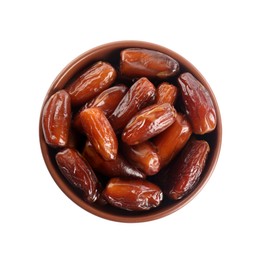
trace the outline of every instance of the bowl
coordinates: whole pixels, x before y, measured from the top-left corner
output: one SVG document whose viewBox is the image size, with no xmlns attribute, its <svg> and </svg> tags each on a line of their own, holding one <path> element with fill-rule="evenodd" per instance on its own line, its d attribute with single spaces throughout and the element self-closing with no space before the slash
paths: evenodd
<svg viewBox="0 0 260 260">
<path fill-rule="evenodd" d="M 205 139 L 208 141 L 211 149 L 204 169 L 200 179 L 194 190 L 181 200 L 175 201 L 164 200 L 162 204 L 158 207 L 147 211 L 136 212 L 123 210 L 109 206 L 103 206 L 95 203 L 90 205 L 82 199 L 61 174 L 57 166 L 55 159 L 55 150 L 47 145 L 44 138 L 40 118 L 39 132 L 39 137 L 42 154 L 46 165 L 52 177 L 60 189 L 76 204 L 86 211 L 104 219 L 120 222 L 140 222 L 149 221 L 161 218 L 173 213 L 180 209 L 187 204 L 200 192 L 211 176 L 216 165 L 220 151 L 222 139 L 222 125 L 220 112 L 217 101 L 209 84 L 199 71 L 187 60 L 177 53 L 165 47 L 152 43 L 140 41 L 119 41 L 105 44 L 94 48 L 85 52 L 76 58 L 65 67 L 58 75 L 51 85 L 46 95 L 43 103 L 40 117 L 41 118 L 44 105 L 50 96 L 57 91 L 63 89 L 71 80 L 76 75 L 85 68 L 100 60 L 107 61 L 113 65 L 118 63 L 118 58 L 121 50 L 131 47 L 144 48 L 158 51 L 164 53 L 177 60 L 180 65 L 180 70 L 189 72 L 195 76 L 206 88 L 210 95 L 215 107 L 217 119 L 217 125 L 214 131 L 206 135 Z"/>
</svg>

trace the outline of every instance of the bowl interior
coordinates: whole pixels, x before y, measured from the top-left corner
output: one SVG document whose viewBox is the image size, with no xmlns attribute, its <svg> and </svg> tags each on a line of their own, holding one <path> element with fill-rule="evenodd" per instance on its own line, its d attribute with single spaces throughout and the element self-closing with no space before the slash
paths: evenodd
<svg viewBox="0 0 260 260">
<path fill-rule="evenodd" d="M 82 54 L 65 67 L 53 82 L 49 89 L 43 102 L 43 106 L 50 96 L 57 91 L 66 87 L 69 82 L 79 75 L 82 70 L 90 66 L 97 61 L 106 61 L 110 63 L 117 69 L 119 65 L 120 50 L 130 47 L 137 47 L 155 50 L 162 52 L 177 60 L 180 64 L 181 72 L 185 72 L 190 71 L 208 90 L 214 103 L 217 115 L 217 126 L 215 130 L 209 134 L 203 135 L 203 139 L 207 140 L 211 148 L 207 162 L 199 182 L 195 189 L 188 195 L 184 198 L 178 201 L 171 201 L 165 198 L 159 207 L 143 212 L 131 212 L 115 208 L 108 205 L 104 206 L 96 204 L 89 204 L 82 200 L 80 195 L 76 189 L 73 189 L 60 172 L 55 161 L 55 155 L 57 150 L 50 147 L 46 144 L 44 139 L 40 119 L 39 131 L 40 144 L 44 160 L 49 171 L 54 180 L 63 192 L 73 201 L 78 205 L 89 212 L 100 217 L 111 220 L 123 222 L 137 222 L 148 221 L 160 218 L 176 211 L 188 203 L 203 187 L 211 175 L 217 162 L 221 146 L 222 130 L 221 118 L 219 108 L 215 97 L 208 83 L 199 71 L 188 61 L 177 53 L 162 46 L 146 42 L 134 41 L 121 41 L 106 44 L 92 49 Z M 177 84 L 175 79 L 166 80 L 176 85 Z M 117 82 L 120 83 L 120 77 Z M 163 82 L 158 80 L 158 83 Z"/>
</svg>

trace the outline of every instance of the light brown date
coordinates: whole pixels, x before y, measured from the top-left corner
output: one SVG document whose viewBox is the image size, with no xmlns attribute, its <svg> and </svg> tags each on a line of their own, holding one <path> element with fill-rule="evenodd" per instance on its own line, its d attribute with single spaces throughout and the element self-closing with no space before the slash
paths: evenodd
<svg viewBox="0 0 260 260">
<path fill-rule="evenodd" d="M 116 72 L 114 68 L 108 63 L 100 61 L 96 63 L 88 69 L 82 74 L 73 81 L 66 89 L 71 97 L 71 101 L 73 106 L 77 106 L 82 105 L 88 101 L 95 97 L 99 94 L 104 90 L 111 86 L 114 81 L 116 77 Z"/>
<path fill-rule="evenodd" d="M 122 143 L 122 149 L 125 156 L 133 165 L 142 171 L 147 175 L 152 175 L 156 174 L 159 170 L 160 168 L 160 164 L 159 157 L 154 146 L 151 142 L 147 141 L 133 146 L 130 146 L 124 143 Z"/>
<path fill-rule="evenodd" d="M 45 140 L 48 145 L 55 147 L 65 147 L 68 142 L 70 125 L 71 121 L 71 108 L 70 97 L 68 93 L 64 90 L 60 90 L 51 96 L 44 106 L 42 114 L 42 127 Z"/>
<path fill-rule="evenodd" d="M 134 83 L 125 95 L 109 118 L 109 120 L 115 131 L 119 131 L 123 129 L 131 118 L 140 110 L 147 105 L 154 101 L 155 95 L 156 90 L 154 86 L 147 78 L 143 77 Z"/>
<path fill-rule="evenodd" d="M 160 104 L 164 103 L 168 103 L 172 105 L 174 104 L 177 97 L 178 91 L 177 87 L 173 85 L 166 82 L 163 82 L 158 86 L 156 94 L 156 98 L 155 103 Z"/>
<path fill-rule="evenodd" d="M 162 104 L 156 104 L 145 108 L 136 114 L 129 122 L 126 126 L 122 134 L 122 140 L 129 145 L 135 145 L 143 142 L 151 138 L 160 133 L 169 127 L 175 120 L 177 113 L 175 109 L 168 103 Z"/>
<path fill-rule="evenodd" d="M 104 160 L 96 151 L 93 146 L 89 141 L 87 141 L 84 148 L 83 152 L 83 156 L 87 159 L 94 170 L 106 176 L 111 177 L 125 177 L 140 178 L 144 179 L 145 178 L 145 174 L 132 166 L 119 152 L 115 160 L 109 161 Z"/>
<path fill-rule="evenodd" d="M 181 153 L 177 160 L 171 165 L 167 171 L 166 176 L 166 180 L 162 188 L 165 194 L 170 198 L 174 200 L 179 200 L 192 191 L 192 190 L 198 182 L 201 175 L 203 171 L 210 148 L 207 142 L 203 140 L 191 140 L 187 145 Z"/>
<path fill-rule="evenodd" d="M 180 114 L 177 114 L 176 119 L 176 121 L 169 127 L 164 131 L 155 137 L 153 140 L 154 145 L 156 146 L 158 155 L 159 155 L 161 167 L 162 168 L 168 164 L 182 149 L 185 145 L 189 139 L 192 133 L 191 125 L 184 115 Z"/>
<path fill-rule="evenodd" d="M 181 89 L 181 93 L 184 103 L 187 115 L 192 125 L 193 131 L 196 134 L 204 134 L 212 131 L 216 128 L 217 120 L 216 113 L 213 102 L 207 89 L 191 74 L 187 72 L 180 75 L 178 79 Z"/>
<path fill-rule="evenodd" d="M 84 132 L 81 122 L 80 116 L 80 112 L 87 108 L 93 107 L 97 107 L 101 109 L 104 113 L 106 117 L 109 117 L 113 112 L 121 100 L 128 90 L 127 86 L 122 85 L 119 85 L 112 87 L 105 90 L 98 95 L 98 96 L 88 103 L 85 104 L 80 110 L 73 118 L 72 124 L 75 129 L 80 132 Z"/>
<path fill-rule="evenodd" d="M 156 185 L 152 183 L 145 180 L 135 179 L 112 178 L 108 183 L 102 194 L 109 204 L 122 209 L 132 211 L 141 211 L 150 209 L 158 206 L 162 200 L 163 194 L 160 188 Z"/>
<path fill-rule="evenodd" d="M 79 189 L 84 192 L 84 197 L 88 202 L 92 203 L 96 201 L 99 195 L 100 191 L 100 185 L 98 180 L 90 165 L 88 163 L 75 149 L 68 148 L 64 150 L 57 153 L 55 158 L 58 166 L 61 172 L 68 181 L 75 187 Z"/>
<path fill-rule="evenodd" d="M 100 155 L 106 160 L 112 160 L 116 159 L 118 148 L 118 143 L 117 138 L 109 122 L 104 113 L 101 109 L 97 108 L 87 108 L 80 113 L 80 117 L 83 128 L 88 138 L 95 148 Z"/>
<path fill-rule="evenodd" d="M 150 77 L 165 78 L 176 75 L 179 71 L 179 63 L 175 60 L 169 56 L 163 53 L 156 51 L 147 49 L 137 48 L 129 48 L 122 51 L 120 55 L 120 70 L 122 74 L 131 77 Z"/>
</svg>

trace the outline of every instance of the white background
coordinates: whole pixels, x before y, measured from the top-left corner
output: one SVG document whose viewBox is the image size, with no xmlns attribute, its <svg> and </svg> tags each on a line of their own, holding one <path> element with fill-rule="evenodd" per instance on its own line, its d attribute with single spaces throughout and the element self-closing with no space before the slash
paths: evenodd
<svg viewBox="0 0 260 260">
<path fill-rule="evenodd" d="M 0 259 L 174 259 L 260 259 L 259 244 L 260 225 L 259 202 L 260 197 L 259 106 L 260 71 L 259 1 L 163 1 L 112 1 L 76 1 L 10 1 L 0 2 L 0 123 L 1 176 L 0 184 Z M 127 39 L 148 41 L 162 45 L 177 52 L 193 63 L 201 72 L 210 84 L 217 98 L 222 113 L 223 129 L 223 144 L 218 164 L 210 180 L 201 193 L 190 203 L 178 212 L 159 220 L 136 224 L 117 223 L 96 217 L 78 207 L 64 195 L 52 179 L 46 168 L 41 155 L 38 138 L 38 125 L 40 110 L 45 94 L 53 80 L 66 64 L 83 52 L 98 45 L 108 42 Z"/>
</svg>

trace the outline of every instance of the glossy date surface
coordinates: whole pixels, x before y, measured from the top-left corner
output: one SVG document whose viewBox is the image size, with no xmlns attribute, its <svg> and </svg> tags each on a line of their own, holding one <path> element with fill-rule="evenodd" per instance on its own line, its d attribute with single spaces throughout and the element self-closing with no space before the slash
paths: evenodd
<svg viewBox="0 0 260 260">
<path fill-rule="evenodd" d="M 75 187 L 79 189 L 84 192 L 84 197 L 87 201 L 92 203 L 96 201 L 99 195 L 100 189 L 99 191 L 100 185 L 96 176 L 91 167 L 88 163 L 75 149 L 68 148 L 64 150 L 57 153 L 55 158 L 58 166 L 61 172 L 68 181 Z"/>
<path fill-rule="evenodd" d="M 73 118 L 72 123 L 73 127 L 78 131 L 82 133 L 84 132 L 81 121 L 80 116 L 80 111 L 81 113 L 84 109 L 92 107 L 96 107 L 102 110 L 107 118 L 108 117 L 113 113 L 113 112 L 128 90 L 128 88 L 124 85 L 118 85 L 107 89 L 102 92 L 95 98 L 88 102 L 77 112 Z"/>
<path fill-rule="evenodd" d="M 132 78 L 139 77 L 143 77 L 161 78 L 165 78 L 176 75 L 179 70 L 179 64 L 176 60 L 165 54 L 157 51 L 147 49 L 135 48 L 129 48 L 122 51 L 120 55 L 121 59 L 120 60 L 120 70 L 122 74 Z"/>
<path fill-rule="evenodd" d="M 168 103 L 172 105 L 174 105 L 175 102 L 177 97 L 178 91 L 177 87 L 173 85 L 166 82 L 162 82 L 157 88 L 156 97 L 155 103 L 159 104 Z"/>
<path fill-rule="evenodd" d="M 156 185 L 152 183 L 145 180 L 130 179 L 118 178 L 112 178 L 108 183 L 103 193 L 104 198 L 106 199 L 108 203 L 116 207 L 131 211 L 139 211 L 148 210 L 152 208 L 156 207 L 161 203 L 163 196 L 161 189 Z"/>
<path fill-rule="evenodd" d="M 44 106 L 42 114 L 42 127 L 45 140 L 48 145 L 55 147 L 65 147 L 68 143 L 70 129 L 71 119 L 71 108 L 70 97 L 68 93 L 64 90 L 60 90 L 51 96 Z"/>
<path fill-rule="evenodd" d="M 217 122 L 217 118 L 216 113 L 213 102 L 208 91 L 192 74 L 188 73 L 184 73 L 179 76 L 178 81 L 180 85 L 181 94 L 183 99 L 186 110 L 186 113 L 192 125 L 193 131 L 196 134 L 203 134 L 208 133 L 214 130 L 216 126 Z"/>
<path fill-rule="evenodd" d="M 128 88 L 124 85 L 116 85 L 118 86 L 114 86 L 105 90 L 90 102 L 87 105 L 87 107 L 96 107 L 101 109 L 104 113 L 106 117 L 109 117 L 113 112 L 128 90 Z"/>
<path fill-rule="evenodd" d="M 130 146 L 122 142 L 122 148 L 124 156 L 136 167 L 142 171 L 147 175 L 153 175 L 157 173 L 160 169 L 160 161 L 159 156 L 157 152 L 157 150 L 151 142 L 147 141 L 136 145 Z"/>
<path fill-rule="evenodd" d="M 171 165 L 169 167 L 166 174 L 167 175 L 166 180 L 163 186 L 163 190 L 166 195 L 170 198 L 174 200 L 179 200 L 192 191 L 192 190 L 198 182 L 201 175 L 205 166 L 206 161 L 208 154 L 210 150 L 209 145 L 206 141 L 202 140 L 191 140 L 184 149 L 176 161 Z"/>
<path fill-rule="evenodd" d="M 156 90 L 154 86 L 147 78 L 143 77 L 134 83 L 125 95 L 109 118 L 109 120 L 115 131 L 122 130 L 126 125 L 131 118 L 140 110 L 148 104 L 153 102 L 155 98 L 155 94 Z"/>
<path fill-rule="evenodd" d="M 130 145 L 135 145 L 143 142 L 151 138 L 160 133 L 169 127 L 175 120 L 176 115 L 176 111 L 168 102 L 163 104 L 156 104 L 145 108 L 135 115 L 129 122 L 126 126 L 122 134 L 122 141 Z"/>
<path fill-rule="evenodd" d="M 84 72 L 71 83 L 65 90 L 70 94 L 71 100 L 73 106 L 77 106 L 82 105 L 93 98 L 112 85 L 112 84 L 116 78 L 116 72 L 114 68 L 107 62 L 99 61 L 93 65 Z"/>
<path fill-rule="evenodd" d="M 117 138 L 108 120 L 101 109 L 97 108 L 86 108 L 80 113 L 80 117 L 83 128 L 88 138 L 95 148 L 98 153 L 106 160 L 112 160 L 116 159 L 117 154 L 118 150 L 118 143 Z"/>
<path fill-rule="evenodd" d="M 182 149 L 185 145 L 189 139 L 192 133 L 192 129 L 190 124 L 185 115 L 180 114 L 178 113 L 176 117 L 176 121 L 169 127 L 164 131 L 158 135 L 153 139 L 153 142 L 156 148 L 157 148 L 157 152 L 160 159 L 160 163 L 161 167 L 162 168 L 168 164 Z"/>
<path fill-rule="evenodd" d="M 144 173 L 131 165 L 119 152 L 115 160 L 107 161 L 102 158 L 96 151 L 92 144 L 88 141 L 87 141 L 84 148 L 83 152 L 83 156 L 87 159 L 94 170 L 108 177 L 126 177 L 139 178 L 143 179 L 146 177 Z"/>
</svg>

